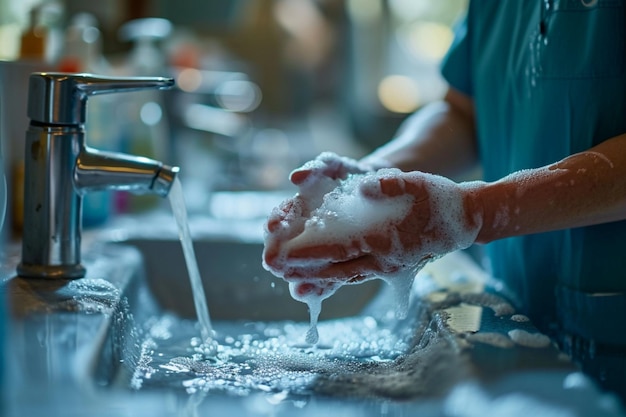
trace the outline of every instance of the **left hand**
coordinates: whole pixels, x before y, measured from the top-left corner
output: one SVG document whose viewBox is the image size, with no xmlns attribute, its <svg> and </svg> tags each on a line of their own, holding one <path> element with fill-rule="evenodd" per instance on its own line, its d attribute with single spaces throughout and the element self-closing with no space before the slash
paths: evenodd
<svg viewBox="0 0 626 417">
<path fill-rule="evenodd" d="M 318 180 L 320 175 L 333 180 L 342 180 L 347 178 L 349 174 L 364 174 L 369 172 L 373 172 L 378 169 L 389 167 L 388 161 L 380 160 L 373 160 L 366 162 L 358 161 L 347 157 L 343 157 L 331 152 L 323 152 L 314 159 L 306 163 L 301 167 L 294 170 L 290 175 L 290 179 L 293 184 L 305 188 L 310 181 L 314 182 Z"/>
<path fill-rule="evenodd" d="M 403 173 L 398 170 L 382 170 L 377 173 L 364 176 L 350 195 L 338 193 L 326 199 L 350 206 L 350 211 L 332 213 L 315 211 L 319 206 L 298 194 L 275 210 L 268 221 L 264 265 L 275 274 L 291 281 L 315 278 L 351 283 L 359 282 L 377 276 L 391 275 L 404 270 L 416 270 L 426 262 L 454 250 L 466 247 L 473 243 L 481 224 L 480 212 L 473 212 L 470 188 L 462 186 L 444 178 L 419 172 Z"/>
<path fill-rule="evenodd" d="M 341 180 L 345 180 L 350 174 L 363 174 L 374 171 L 376 167 L 372 164 L 366 164 L 347 157 L 343 157 L 331 152 L 323 152 L 313 160 L 309 161 L 302 166 L 291 172 L 290 179 L 293 184 L 299 187 L 299 193 L 291 199 L 285 201 L 272 211 L 266 223 L 266 230 L 271 238 L 266 240 L 264 253 L 271 257 L 278 252 L 280 243 L 291 239 L 302 233 L 306 219 L 310 216 L 311 212 L 322 204 L 323 197 L 338 186 Z"/>
</svg>

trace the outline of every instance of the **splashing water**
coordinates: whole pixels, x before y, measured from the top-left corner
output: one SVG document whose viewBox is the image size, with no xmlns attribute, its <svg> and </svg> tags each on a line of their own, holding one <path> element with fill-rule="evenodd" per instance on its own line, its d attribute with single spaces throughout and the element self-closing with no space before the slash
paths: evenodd
<svg viewBox="0 0 626 417">
<path fill-rule="evenodd" d="M 196 312 L 201 328 L 201 335 L 204 343 L 197 349 L 208 355 L 214 354 L 216 349 L 215 342 L 213 338 L 214 334 L 208 307 L 194 250 L 188 223 L 186 207 L 181 183 L 179 179 L 175 178 L 169 194 L 169 199 L 173 214 L 176 220 L 179 232 L 179 236 L 181 243 L 192 289 L 193 298 Z"/>
<path fill-rule="evenodd" d="M 195 348 L 200 341 L 194 335 L 193 322 L 165 314 L 153 323 L 143 344 L 137 366 L 128 384 L 133 390 L 174 389 L 193 394 L 203 391 L 238 396 L 246 396 L 256 393 L 271 395 L 281 394 L 291 399 L 307 397 L 315 393 L 327 395 L 358 395 L 369 396 L 381 391 L 380 378 L 403 373 L 400 363 L 395 360 L 410 351 L 415 342 L 414 333 L 419 326 L 419 320 L 415 317 L 402 323 L 401 329 L 385 324 L 371 316 L 363 316 L 320 322 L 324 334 L 315 346 L 298 342 L 308 324 L 289 322 L 216 322 L 217 355 L 211 360 L 198 354 Z M 400 389 L 385 381 L 391 391 Z M 441 352 L 443 346 L 433 347 L 433 352 Z"/>
<path fill-rule="evenodd" d="M 306 401 L 316 395 L 358 398 L 431 398 L 442 395 L 471 372 L 468 355 L 459 355 L 459 349 L 469 346 L 466 337 L 449 328 L 447 314 L 439 312 L 464 303 L 488 308 L 495 317 L 515 312 L 504 300 L 492 294 L 451 294 L 433 303 L 412 302 L 398 315 L 396 296 L 402 289 L 392 287 L 367 310 L 367 314 L 319 322 L 319 341 L 315 344 L 298 342 L 309 324 L 305 322 L 219 321 L 215 323 L 215 355 L 209 358 L 196 349 L 201 343 L 194 322 L 166 314 L 145 322 L 146 337 L 141 344 L 132 374 L 124 381 L 132 390 L 153 390 L 172 389 L 192 395 L 227 395 L 240 397 L 261 394 L 269 401 Z M 511 348 L 514 343 L 507 335 L 489 334 L 471 342 L 495 344 L 501 348 Z"/>
</svg>

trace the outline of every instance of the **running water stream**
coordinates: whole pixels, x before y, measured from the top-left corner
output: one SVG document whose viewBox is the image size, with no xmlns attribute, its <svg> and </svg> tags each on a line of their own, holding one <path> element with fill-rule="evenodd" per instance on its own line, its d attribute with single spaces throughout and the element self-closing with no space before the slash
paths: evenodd
<svg viewBox="0 0 626 417">
<path fill-rule="evenodd" d="M 179 179 L 175 178 L 169 194 L 169 199 L 173 214 L 177 223 L 179 235 L 192 289 L 193 298 L 202 338 L 207 348 L 214 344 L 214 333 L 204 290 L 194 250 L 189 227 L 185 202 L 181 183 Z"/>
</svg>

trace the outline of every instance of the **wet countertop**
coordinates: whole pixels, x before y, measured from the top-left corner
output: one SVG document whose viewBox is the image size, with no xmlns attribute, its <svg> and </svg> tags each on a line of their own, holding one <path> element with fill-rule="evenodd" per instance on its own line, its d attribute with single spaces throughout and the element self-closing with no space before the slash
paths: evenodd
<svg viewBox="0 0 626 417">
<path fill-rule="evenodd" d="M 159 310 L 144 287 L 142 255 L 135 248 L 102 242 L 110 238 L 110 230 L 88 237 L 83 256 L 89 274 L 84 279 L 69 281 L 26 280 L 13 275 L 19 252 L 17 247 L 8 248 L 0 270 L 0 278 L 8 302 L 9 322 L 5 331 L 7 367 L 4 386 L 5 408 L 3 416 L 134 415 L 195 415 L 209 412 L 221 415 L 330 415 L 365 416 L 418 414 L 444 416 L 506 415 L 567 415 L 622 416 L 623 411 L 615 399 L 598 391 L 547 338 L 539 333 L 525 316 L 519 314 L 500 292 L 499 286 L 464 253 L 451 254 L 428 265 L 419 275 L 413 290 L 426 308 L 420 309 L 428 318 L 414 349 L 427 342 L 432 352 L 431 356 L 407 355 L 393 364 L 393 372 L 373 372 L 369 375 L 334 375 L 317 394 L 297 401 L 287 399 L 279 393 L 255 393 L 242 397 L 155 391 L 134 392 L 109 385 L 108 369 L 115 368 L 122 346 L 140 344 L 142 334 L 132 327 L 112 339 L 109 331 L 112 326 L 128 326 Z M 333 396 L 334 387 L 350 383 L 357 386 L 381 386 L 380 391 Z M 419 391 L 427 387 L 428 396 Z"/>
</svg>

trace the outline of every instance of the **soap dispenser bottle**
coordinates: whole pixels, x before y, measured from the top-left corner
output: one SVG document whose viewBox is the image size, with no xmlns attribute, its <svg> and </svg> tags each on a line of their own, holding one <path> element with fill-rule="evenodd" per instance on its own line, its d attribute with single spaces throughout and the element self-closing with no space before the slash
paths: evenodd
<svg viewBox="0 0 626 417">
<path fill-rule="evenodd" d="M 20 59 L 37 60 L 44 60 L 46 49 L 46 30 L 44 26 L 40 24 L 40 6 L 35 6 L 30 10 L 29 25 L 26 31 L 22 34 L 19 55 Z"/>
</svg>

